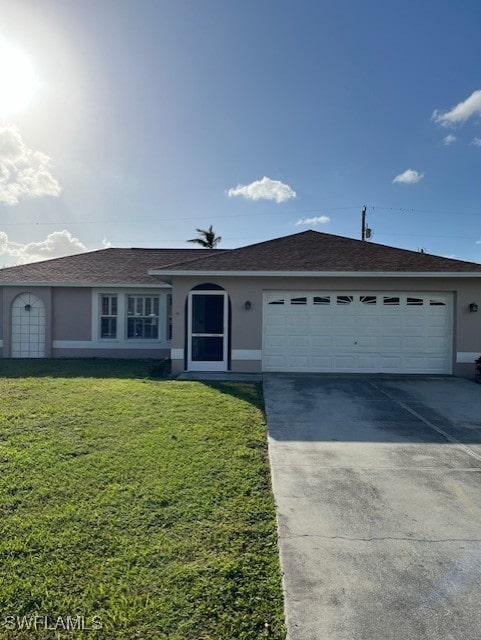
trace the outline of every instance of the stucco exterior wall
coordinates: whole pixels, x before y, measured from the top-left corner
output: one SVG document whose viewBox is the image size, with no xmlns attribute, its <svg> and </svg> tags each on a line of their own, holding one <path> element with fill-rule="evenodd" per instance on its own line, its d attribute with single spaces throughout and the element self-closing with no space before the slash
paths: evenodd
<svg viewBox="0 0 481 640">
<path fill-rule="evenodd" d="M 364 278 L 308 278 L 224 277 L 197 277 L 174 277 L 172 282 L 173 288 L 173 317 L 172 364 L 174 374 L 183 371 L 185 366 L 184 338 L 186 330 L 186 302 L 189 291 L 196 285 L 208 283 L 217 284 L 226 290 L 229 295 L 232 312 L 231 332 L 232 370 L 259 372 L 263 366 L 258 356 L 251 359 L 247 356 L 262 352 L 262 316 L 264 291 L 284 290 L 288 289 L 312 291 L 387 291 L 452 292 L 453 299 L 453 374 L 471 378 L 474 374 L 474 354 L 481 353 L 481 278 Z M 473 301 L 479 305 L 479 313 L 470 313 L 469 306 Z M 245 357 L 241 359 L 234 357 L 236 352 L 245 352 Z M 245 310 L 244 304 L 248 299 L 251 303 L 251 310 Z M 469 359 L 471 353 L 473 357 L 469 362 L 460 362 L 459 358 Z"/>
<path fill-rule="evenodd" d="M 3 354 L 4 329 L 4 325 L 3 308 L 4 308 L 3 301 L 3 290 L 4 289 L 0 288 L 0 358 L 4 357 Z"/>
<path fill-rule="evenodd" d="M 91 324 L 92 306 L 92 297 L 90 288 L 62 288 L 58 287 L 53 290 L 52 295 L 52 334 L 53 340 L 92 340 Z"/>
<path fill-rule="evenodd" d="M 164 338 L 160 340 L 131 341 L 123 338 L 116 341 L 112 340 L 100 343 L 98 336 L 93 335 L 93 326 L 98 326 L 98 319 L 93 317 L 94 300 L 100 289 L 85 287 L 13 287 L 7 286 L 0 288 L 0 357 L 11 357 L 11 349 L 12 303 L 18 295 L 25 293 L 35 294 L 43 300 L 46 311 L 46 344 L 45 357 L 84 357 L 135 358 L 165 358 L 170 356 L 170 344 L 165 338 L 165 325 L 167 321 L 166 292 L 165 288 L 144 290 L 140 288 L 119 288 L 114 291 L 122 296 L 129 293 L 140 294 L 161 295 L 161 320 L 164 324 Z"/>
</svg>

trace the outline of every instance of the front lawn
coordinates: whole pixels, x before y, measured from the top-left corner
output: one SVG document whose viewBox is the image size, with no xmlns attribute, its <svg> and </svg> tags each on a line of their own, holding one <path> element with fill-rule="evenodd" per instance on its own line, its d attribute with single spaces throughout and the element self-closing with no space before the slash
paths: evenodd
<svg viewBox="0 0 481 640">
<path fill-rule="evenodd" d="M 266 452 L 266 437 L 260 385 L 234 383 L 208 384 L 147 379 L 147 363 L 136 363 L 122 364 L 115 378 L 115 362 L 100 368 L 81 361 L 23 361 L 0 361 L 0 638 L 96 638 L 174 640 L 282 639 L 284 635 L 281 583 L 277 551 L 275 517 Z M 19 630 L 22 624 L 36 625 L 32 617 L 37 616 L 36 630 Z"/>
</svg>

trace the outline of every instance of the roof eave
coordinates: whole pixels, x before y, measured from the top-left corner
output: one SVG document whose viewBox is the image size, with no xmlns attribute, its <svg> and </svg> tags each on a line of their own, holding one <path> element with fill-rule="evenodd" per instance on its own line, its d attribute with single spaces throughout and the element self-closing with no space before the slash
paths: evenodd
<svg viewBox="0 0 481 640">
<path fill-rule="evenodd" d="M 165 282 L 153 283 L 144 283 L 140 282 L 136 283 L 114 282 L 95 282 L 91 281 L 79 282 L 40 281 L 15 281 L 0 281 L 0 287 L 4 286 L 27 287 L 55 287 L 78 288 L 155 288 L 163 288 L 170 289 L 171 285 Z"/>
<path fill-rule="evenodd" d="M 445 278 L 481 278 L 481 271 L 477 272 L 407 271 L 406 272 L 396 271 L 389 272 L 385 271 L 270 271 L 262 271 L 202 270 L 189 270 L 165 271 L 158 269 L 152 269 L 148 271 L 149 275 L 154 275 L 163 277 L 166 281 L 171 282 L 173 277 L 179 276 L 184 277 L 212 276 L 219 277 L 284 277 L 332 278 L 337 277 L 368 278 Z"/>
</svg>

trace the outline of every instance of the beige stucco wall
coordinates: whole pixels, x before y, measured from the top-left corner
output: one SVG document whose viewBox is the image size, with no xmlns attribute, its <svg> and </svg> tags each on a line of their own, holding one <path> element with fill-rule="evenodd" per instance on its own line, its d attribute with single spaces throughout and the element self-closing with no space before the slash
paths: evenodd
<svg viewBox="0 0 481 640">
<path fill-rule="evenodd" d="M 51 357 L 51 347 L 52 335 L 51 331 L 52 317 L 52 292 L 50 287 L 4 287 L 2 290 L 2 303 L 1 310 L 3 330 L 3 344 L 2 357 L 11 357 L 11 315 L 12 303 L 18 295 L 25 293 L 31 293 L 36 295 L 44 302 L 46 313 L 46 349 L 45 353 L 46 357 Z"/>
<path fill-rule="evenodd" d="M 46 357 L 98 357 L 121 358 L 165 358 L 170 356 L 169 343 L 165 341 L 154 344 L 142 344 L 134 345 L 126 342 L 116 345 L 106 343 L 104 348 L 100 348 L 92 333 L 92 289 L 87 287 L 7 287 L 0 288 L 0 338 L 3 342 L 3 348 L 0 342 L 0 357 L 11 358 L 11 313 L 12 303 L 19 294 L 29 292 L 37 295 L 43 300 L 46 310 Z M 138 291 L 142 288 L 118 289 L 126 293 Z M 165 289 L 151 291 L 165 294 Z"/>
<path fill-rule="evenodd" d="M 92 296 L 90 288 L 59 288 L 53 289 L 52 300 L 52 332 L 53 340 L 92 340 L 92 334 L 91 327 L 92 323 Z"/>
<path fill-rule="evenodd" d="M 0 358 L 3 357 L 3 350 L 4 330 L 4 326 L 3 307 L 4 309 L 3 300 L 3 290 L 4 289 L 0 288 Z"/>
<path fill-rule="evenodd" d="M 452 292 L 454 309 L 453 326 L 453 374 L 470 377 L 474 374 L 474 365 L 456 363 L 457 352 L 481 353 L 481 278 L 317 278 L 211 277 L 174 277 L 173 282 L 173 335 L 172 348 L 179 350 L 184 348 L 186 302 L 188 293 L 194 286 L 208 282 L 221 286 L 228 292 L 232 308 L 231 345 L 232 350 L 262 350 L 262 312 L 264 291 L 292 289 L 296 290 L 375 291 L 387 291 Z M 232 360 L 232 371 L 261 371 L 261 361 L 252 361 Z M 180 358 L 173 358 L 173 370 L 176 374 L 184 369 L 184 360 Z M 479 304 L 479 313 L 471 313 L 468 307 L 471 302 Z M 251 308 L 248 312 L 244 307 L 245 300 L 251 301 Z"/>
</svg>

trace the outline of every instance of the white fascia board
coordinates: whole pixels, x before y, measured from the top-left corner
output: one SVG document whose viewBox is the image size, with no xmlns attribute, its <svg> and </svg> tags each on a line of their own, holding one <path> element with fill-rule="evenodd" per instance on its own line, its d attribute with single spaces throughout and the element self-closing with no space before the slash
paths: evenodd
<svg viewBox="0 0 481 640">
<path fill-rule="evenodd" d="M 370 272 L 326 271 L 220 271 L 196 271 L 188 270 L 170 271 L 170 272 L 152 269 L 147 272 L 151 275 L 163 276 L 171 278 L 175 276 L 186 276 L 191 277 L 200 276 L 204 277 L 209 276 L 222 277 L 226 276 L 233 277 L 280 277 L 284 278 L 288 277 L 329 278 L 349 277 L 356 278 L 481 278 L 481 272 Z"/>
<path fill-rule="evenodd" d="M 2 282 L 0 280 L 0 287 L 4 286 L 27 287 L 40 287 L 89 288 L 99 288 L 103 289 L 107 288 L 112 289 L 119 288 L 123 289 L 127 288 L 134 289 L 172 289 L 171 285 L 164 282 L 159 284 L 131 283 L 109 283 L 85 282 L 48 282 L 22 281 L 18 282 L 14 281 Z"/>
</svg>

